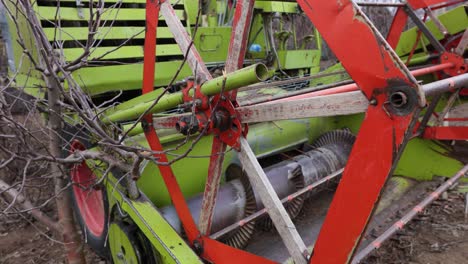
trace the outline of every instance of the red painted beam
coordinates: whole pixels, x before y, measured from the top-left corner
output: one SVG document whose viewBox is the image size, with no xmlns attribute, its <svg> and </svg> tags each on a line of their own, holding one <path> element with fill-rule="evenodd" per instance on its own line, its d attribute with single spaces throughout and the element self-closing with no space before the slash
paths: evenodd
<svg viewBox="0 0 468 264">
<path fill-rule="evenodd" d="M 214 135 L 213 140 L 207 179 L 205 186 L 204 196 L 201 209 L 199 222 L 200 224 L 200 230 L 203 235 L 209 235 L 211 227 L 212 219 L 215 207 L 215 203 L 221 177 L 224 158 L 224 153 L 226 150 L 226 144 L 221 141 L 219 135 Z M 225 68 L 226 73 L 230 73 L 235 71 L 243 66 L 251 24 L 255 0 L 239 0 L 236 7 L 233 22 L 231 38 Z M 236 101 L 237 91 L 236 90 L 225 94 L 231 101 Z"/>
<path fill-rule="evenodd" d="M 142 93 L 145 94 L 154 90 L 154 79 L 156 51 L 157 28 L 159 17 L 160 6 L 159 3 L 155 3 L 151 0 L 147 0 L 146 7 L 146 26 L 144 50 L 143 84 L 142 89 Z M 172 201 L 186 232 L 189 241 L 192 241 L 200 235 L 187 205 L 184 197 L 171 168 L 169 165 L 158 165 L 161 174 L 171 196 Z M 143 124 L 145 136 L 149 144 L 151 150 L 155 152 L 154 156 L 159 162 L 164 163 L 168 161 L 167 157 L 164 152 L 163 148 L 152 123 L 152 114 L 149 114 L 143 117 Z"/>
<path fill-rule="evenodd" d="M 371 103 L 367 111 L 352 150 L 341 181 L 338 187 L 315 245 L 310 263 L 346 263 L 350 261 L 372 214 L 386 180 L 391 173 L 412 131 L 414 116 L 425 103 L 425 97 L 420 86 L 386 41 L 359 8 L 351 1 L 328 1 L 298 0 L 299 4 L 352 78 Z M 388 110 L 387 102 L 395 87 L 404 87 L 405 93 L 416 95 L 415 101 L 408 112 L 400 115 Z"/>
<path fill-rule="evenodd" d="M 408 18 L 408 17 L 406 13 L 403 8 L 399 7 L 395 15 L 390 28 L 387 37 L 387 41 L 392 48 L 394 49 L 396 48 L 400 38 L 401 34 L 403 31 L 406 25 Z"/>
<path fill-rule="evenodd" d="M 441 126 L 439 127 L 426 127 L 423 134 L 423 138 L 427 139 L 444 140 L 468 140 L 468 126 L 452 126 L 444 127 L 446 126 Z"/>
</svg>

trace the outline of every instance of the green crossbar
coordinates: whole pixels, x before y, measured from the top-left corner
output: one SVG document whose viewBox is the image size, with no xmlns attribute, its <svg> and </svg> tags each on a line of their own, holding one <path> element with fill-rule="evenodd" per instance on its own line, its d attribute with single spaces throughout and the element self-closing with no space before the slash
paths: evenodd
<svg viewBox="0 0 468 264">
<path fill-rule="evenodd" d="M 48 20 L 52 21 L 60 19 L 62 21 L 90 21 L 90 15 L 87 11 L 82 12 L 82 18 L 78 14 L 78 9 L 70 7 L 60 7 L 60 11 L 57 13 L 57 7 L 45 6 L 36 6 L 35 10 L 37 13 L 39 19 L 44 20 Z M 102 13 L 101 17 L 101 21 L 110 21 L 114 20 L 121 21 L 145 21 L 145 8 L 108 8 Z M 184 15 L 184 10 L 175 10 L 176 15 L 183 21 Z M 161 15 L 158 20 L 165 20 Z"/>
<path fill-rule="evenodd" d="M 118 39 L 126 39 L 130 38 L 137 39 L 144 39 L 145 35 L 144 33 L 145 27 L 100 27 L 94 37 L 94 39 L 107 39 L 111 40 Z M 87 27 L 75 27 L 70 28 L 63 28 L 59 29 L 53 28 L 44 28 L 44 32 L 49 40 L 53 40 L 53 39 L 66 41 L 73 40 L 87 40 L 89 32 Z M 167 38 L 173 38 L 172 34 L 167 27 L 158 27 L 157 35 L 158 39 Z"/>
<path fill-rule="evenodd" d="M 135 58 L 143 58 L 144 54 L 143 50 L 143 46 L 123 46 L 118 48 L 116 47 L 99 47 L 91 49 L 91 54 L 88 59 L 111 60 Z M 162 44 L 157 46 L 157 56 L 165 56 L 182 55 L 181 51 L 177 44 Z M 72 61 L 77 58 L 83 53 L 84 49 L 82 48 L 68 48 L 63 50 L 64 55 L 67 61 Z M 104 54 L 105 56 L 101 58 Z"/>
</svg>

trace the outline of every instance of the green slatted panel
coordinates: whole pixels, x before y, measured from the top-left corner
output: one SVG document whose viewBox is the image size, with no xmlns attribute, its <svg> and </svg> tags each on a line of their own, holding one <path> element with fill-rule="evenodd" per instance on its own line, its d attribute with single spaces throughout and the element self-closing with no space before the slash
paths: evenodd
<svg viewBox="0 0 468 264">
<path fill-rule="evenodd" d="M 142 46 L 123 46 L 119 48 L 113 47 L 99 47 L 91 49 L 91 54 L 88 58 L 91 60 L 99 58 L 101 60 L 113 60 L 135 58 L 143 58 L 144 54 Z M 177 44 L 162 44 L 157 46 L 157 56 L 168 56 L 181 55 L 181 51 Z M 79 57 L 83 52 L 83 48 L 68 48 L 64 50 L 64 55 L 67 61 L 71 61 Z M 104 55 L 104 57 L 100 57 Z"/>
<path fill-rule="evenodd" d="M 143 64 L 138 64 L 122 65 L 82 68 L 72 73 L 76 81 L 92 95 L 100 94 L 112 91 L 141 89 L 142 78 L 143 74 Z M 159 62 L 156 64 L 155 77 L 155 86 L 160 86 L 167 85 L 171 80 L 180 66 L 182 61 L 171 61 L 169 62 Z M 178 79 L 180 79 L 191 74 L 190 68 L 185 64 L 180 73 Z"/>
<path fill-rule="evenodd" d="M 60 9 L 59 16 L 56 15 L 57 11 L 57 7 L 51 6 L 36 6 L 35 9 L 38 15 L 39 19 L 44 20 L 48 20 L 52 21 L 58 18 L 63 21 L 87 21 L 90 19 L 90 15 L 87 9 L 82 10 L 83 16 L 81 19 L 78 15 L 78 11 L 77 8 L 67 7 L 61 7 Z M 113 20 L 128 21 L 145 21 L 145 8 L 106 8 L 101 17 L 101 21 L 109 21 Z M 175 10 L 176 15 L 182 20 L 184 16 L 184 10 Z M 164 20 L 161 15 L 158 19 Z"/>
<path fill-rule="evenodd" d="M 133 37 L 133 39 L 144 39 L 145 35 L 144 33 L 145 27 L 130 27 L 107 27 L 99 28 L 97 33 L 94 37 L 94 39 L 127 39 Z M 83 27 L 79 27 L 73 28 L 63 28 L 59 31 L 54 28 L 44 28 L 44 32 L 49 40 L 53 40 L 55 35 L 57 40 L 61 40 L 65 41 L 70 40 L 87 40 L 88 36 L 88 28 Z M 173 38 L 172 34 L 167 27 L 158 27 L 157 35 L 158 39 L 167 38 Z"/>
<path fill-rule="evenodd" d="M 91 53 L 87 60 L 97 62 L 103 60 L 120 63 L 124 65 L 104 65 L 96 67 L 86 67 L 74 71 L 73 75 L 83 89 L 87 90 L 90 95 L 94 96 L 112 91 L 141 89 L 143 64 L 141 62 L 144 56 L 143 45 L 129 42 L 118 48 L 119 44 L 130 38 L 142 41 L 145 36 L 145 28 L 141 23 L 145 21 L 145 6 L 146 0 L 122 0 L 123 5 L 119 8 L 105 7 L 100 20 L 106 23 L 100 28 L 94 37 L 95 41 L 106 40 L 105 45 L 91 49 Z M 69 41 L 63 52 L 66 61 L 73 61 L 83 53 L 83 48 L 77 44 L 73 45 L 74 41 L 79 41 L 83 44 L 88 38 L 89 30 L 85 23 L 81 23 L 74 27 L 70 23 L 60 29 L 52 27 L 45 27 L 44 32 L 49 41 Z M 156 56 L 167 59 L 176 59 L 176 61 L 161 61 L 157 59 L 155 86 L 163 86 L 169 83 L 177 71 L 181 63 L 180 58 L 183 54 L 176 43 L 169 44 L 158 44 Z M 90 18 L 89 9 L 84 7 L 81 9 L 83 17 L 79 17 L 78 7 L 62 6 L 57 13 L 57 6 L 49 6 L 43 2 L 58 2 L 55 0 L 37 1 L 34 7 L 39 19 L 43 21 L 86 21 Z M 159 27 L 157 34 L 160 39 L 173 39 L 172 32 L 166 27 Z M 185 0 L 171 0 L 171 3 L 177 3 L 176 14 L 181 20 L 185 20 L 184 10 L 179 10 Z M 191 74 L 190 68 L 184 66 L 177 79 L 181 79 Z M 61 0 L 62 3 L 74 3 L 76 0 Z M 106 0 L 107 4 L 114 3 L 120 0 Z M 111 20 L 116 20 L 120 23 L 113 26 Z M 125 4 L 140 4 L 133 7 Z M 90 3 L 85 0 L 83 4 Z M 164 19 L 160 16 L 160 21 Z M 138 24 L 133 23 L 138 20 Z"/>
</svg>

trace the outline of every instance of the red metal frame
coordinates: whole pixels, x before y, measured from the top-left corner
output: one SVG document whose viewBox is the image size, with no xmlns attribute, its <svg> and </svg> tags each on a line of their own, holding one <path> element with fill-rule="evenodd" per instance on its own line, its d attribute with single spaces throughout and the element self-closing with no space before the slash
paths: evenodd
<svg viewBox="0 0 468 264">
<path fill-rule="evenodd" d="M 468 137 L 468 126 L 441 126 L 437 127 L 426 127 L 422 136 L 427 139 L 446 140 L 466 140 Z"/>
<path fill-rule="evenodd" d="M 171 168 L 169 165 L 165 165 L 159 164 L 158 166 L 177 213 L 181 221 L 189 242 L 193 247 L 201 251 L 201 257 L 209 261 L 220 263 L 238 263 L 242 261 L 246 261 L 250 263 L 275 263 L 266 259 L 228 246 L 201 234 L 196 225 L 191 215 L 187 204 Z M 156 40 L 157 25 L 160 7 L 161 2 L 157 3 L 148 0 L 146 7 L 146 17 L 147 23 L 145 39 L 144 53 L 143 94 L 150 92 L 154 89 L 153 85 L 155 76 L 154 72 L 155 68 Z M 145 135 L 150 147 L 154 152 L 154 156 L 160 163 L 167 163 L 168 160 L 152 123 L 152 115 L 146 115 L 143 120 L 143 124 Z"/>
<path fill-rule="evenodd" d="M 370 218 L 386 180 L 391 173 L 406 143 L 411 136 L 420 108 L 426 104 L 423 92 L 413 76 L 392 50 L 396 45 L 408 16 L 399 8 L 386 41 L 351 0 L 328 1 L 298 0 L 298 3 L 319 31 L 356 84 L 340 88 L 333 92 L 355 90 L 358 86 L 369 100 L 370 104 L 358 135 L 342 178 L 315 246 L 309 262 L 320 263 L 345 263 L 350 261 Z M 220 133 L 216 133 L 214 138 L 200 222 L 204 223 L 201 233 L 192 218 L 184 197 L 170 166 L 162 164 L 158 166 L 190 244 L 199 252 L 201 257 L 209 261 L 221 263 L 273 263 L 266 259 L 228 246 L 207 237 L 210 231 L 211 220 L 216 198 L 226 144 L 219 137 Z M 242 67 L 251 19 L 254 0 L 239 1 L 235 14 L 233 30 L 226 67 L 228 72 Z M 147 29 L 146 27 L 143 85 L 143 94 L 153 91 L 156 47 L 156 32 L 160 7 L 163 2 L 155 2 L 148 0 L 146 7 Z M 163 163 L 168 161 L 153 125 L 152 115 L 147 115 L 142 119 L 145 135 L 156 158 Z M 389 107 L 389 98 L 393 95 L 395 87 L 399 87 L 415 103 L 410 110 L 403 113 Z M 458 138 L 467 138 L 468 128 L 438 128 L 425 129 L 424 137 L 437 138 L 453 137 Z M 414 8 L 421 8 L 444 2 L 435 0 L 408 0 Z M 448 63 L 435 66 L 438 70 L 453 67 L 454 62 L 449 59 Z M 224 94 L 235 103 L 236 93 Z M 196 50 L 192 45 L 191 52 L 198 59 Z M 204 79 L 212 78 L 205 73 Z M 430 71 L 421 69 L 421 74 Z M 299 98 L 293 97 L 286 100 L 293 100 Z"/>
<path fill-rule="evenodd" d="M 207 179 L 205 186 L 204 196 L 199 221 L 202 234 L 209 235 L 215 206 L 216 195 L 218 190 L 222 172 L 222 166 L 224 159 L 224 154 L 227 144 L 238 149 L 238 140 L 243 131 L 239 130 L 243 127 L 237 119 L 237 131 L 230 129 L 226 132 L 216 131 L 213 140 Z M 252 17 L 254 4 L 255 0 L 241 0 L 237 2 L 237 6 L 234 17 L 232 29 L 232 33 L 226 65 L 225 69 L 226 73 L 232 72 L 242 67 L 243 65 Z M 233 105 L 237 106 L 236 99 L 237 93 L 235 90 L 222 96 L 225 98 L 221 103 L 226 105 L 225 107 L 230 115 L 235 115 Z M 245 125 L 244 134 L 248 131 Z M 221 99 L 217 96 L 217 100 Z"/>
<path fill-rule="evenodd" d="M 145 36 L 144 55 L 144 68 L 142 93 L 145 94 L 150 92 L 154 89 L 153 85 L 155 77 L 155 67 L 157 28 L 159 17 L 160 3 L 155 3 L 151 0 L 147 0 L 146 7 L 146 19 L 147 23 Z M 182 221 L 183 226 L 190 241 L 192 241 L 198 237 L 199 233 L 195 223 L 192 218 L 188 207 L 176 179 L 170 166 L 160 165 L 158 167 L 170 194 L 175 208 Z M 154 157 L 163 163 L 168 161 L 167 156 L 164 154 L 162 146 L 155 130 L 152 124 L 152 115 L 149 114 L 143 117 L 144 124 L 143 125 L 145 135 L 151 149 L 155 152 Z"/>
<path fill-rule="evenodd" d="M 396 48 L 402 32 L 403 32 L 404 28 L 406 25 L 408 18 L 408 17 L 403 8 L 400 7 L 399 6 L 395 15 L 388 34 L 387 37 L 387 41 L 392 48 L 394 49 Z"/>
<path fill-rule="evenodd" d="M 338 187 L 315 245 L 310 262 L 325 263 L 346 263 L 350 261 L 368 222 L 387 178 L 391 174 L 394 162 L 398 159 L 398 154 L 404 147 L 413 116 L 419 109 L 415 106 L 413 111 L 405 115 L 395 115 L 386 110 L 386 105 L 389 95 L 389 90 L 392 85 L 388 80 L 399 80 L 395 82 L 415 90 L 419 96 L 418 101 L 423 104 L 425 100 L 416 82 L 404 65 L 388 47 L 385 41 L 370 24 L 357 6 L 350 1 L 315 1 L 299 0 L 298 2 L 306 14 L 321 33 L 323 37 L 350 75 L 370 101 L 375 100 L 375 105 L 369 107 L 359 132 L 351 153 L 341 181 Z M 363 65 L 357 61 L 366 61 Z"/>
</svg>

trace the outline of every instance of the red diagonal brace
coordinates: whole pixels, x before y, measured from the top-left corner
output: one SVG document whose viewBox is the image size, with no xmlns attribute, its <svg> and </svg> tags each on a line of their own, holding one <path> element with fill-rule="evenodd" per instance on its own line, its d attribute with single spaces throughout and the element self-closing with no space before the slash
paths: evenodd
<svg viewBox="0 0 468 264">
<path fill-rule="evenodd" d="M 398 7 L 387 36 L 387 41 L 392 48 L 394 49 L 396 48 L 400 38 L 401 34 L 405 27 L 408 19 L 408 17 L 406 13 L 403 8 L 399 7 Z"/>
</svg>

